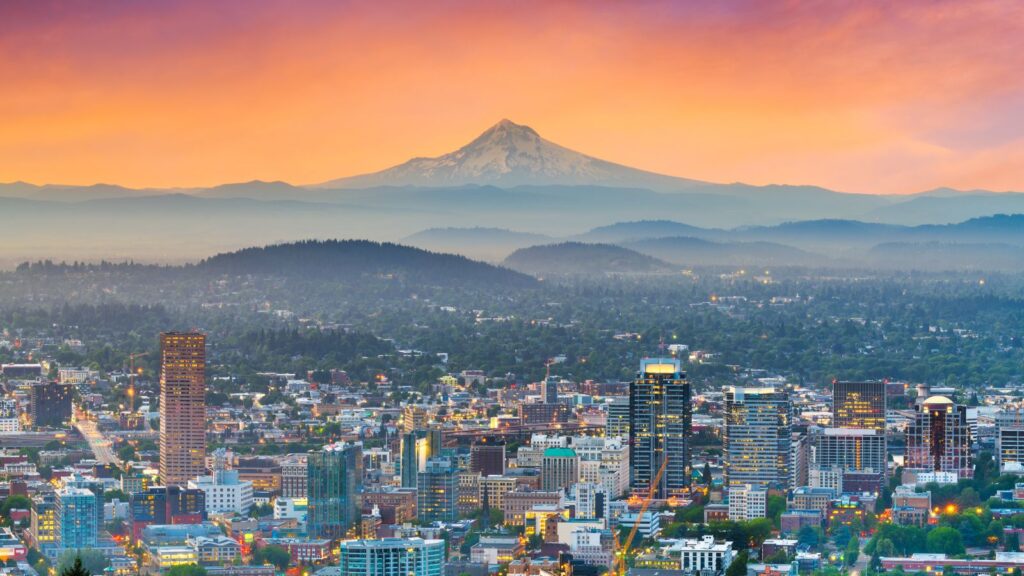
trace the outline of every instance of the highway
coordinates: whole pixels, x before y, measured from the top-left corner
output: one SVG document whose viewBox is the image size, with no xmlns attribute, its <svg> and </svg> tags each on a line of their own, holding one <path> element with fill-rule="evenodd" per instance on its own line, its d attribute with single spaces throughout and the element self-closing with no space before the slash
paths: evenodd
<svg viewBox="0 0 1024 576">
<path fill-rule="evenodd" d="M 113 464 L 121 468 L 122 463 L 114 452 L 112 444 L 98 429 L 95 421 L 83 418 L 78 418 L 75 423 L 75 427 L 82 435 L 86 440 L 95 456 L 96 460 L 103 464 Z"/>
</svg>

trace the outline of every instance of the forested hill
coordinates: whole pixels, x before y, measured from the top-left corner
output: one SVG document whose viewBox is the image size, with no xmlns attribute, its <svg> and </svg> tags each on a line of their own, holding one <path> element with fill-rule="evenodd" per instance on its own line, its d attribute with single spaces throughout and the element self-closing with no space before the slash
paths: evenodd
<svg viewBox="0 0 1024 576">
<path fill-rule="evenodd" d="M 243 249 L 235 252 L 219 254 L 197 264 L 200 271 L 235 275 L 250 274 L 296 276 L 337 280 L 357 279 L 362 276 L 393 276 L 402 280 L 441 286 L 452 285 L 489 285 L 505 287 L 531 287 L 537 284 L 536 280 L 526 275 L 504 268 L 471 260 L 462 256 L 437 253 L 391 243 L 381 243 L 363 240 L 340 240 L 312 241 L 299 242 Z"/>
</svg>

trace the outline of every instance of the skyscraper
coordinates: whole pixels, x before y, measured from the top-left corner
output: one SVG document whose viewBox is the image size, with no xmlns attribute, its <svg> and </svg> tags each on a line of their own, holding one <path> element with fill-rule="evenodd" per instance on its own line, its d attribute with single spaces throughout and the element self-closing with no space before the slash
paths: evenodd
<svg viewBox="0 0 1024 576">
<path fill-rule="evenodd" d="M 558 396 L 558 378 L 549 375 L 545 380 L 543 389 L 544 403 L 549 404 L 558 404 L 559 401 Z"/>
<path fill-rule="evenodd" d="M 346 537 L 349 531 L 358 525 L 361 516 L 358 500 L 358 494 L 363 481 L 363 461 L 361 444 L 340 442 L 335 444 L 326 446 L 321 450 L 308 452 L 307 461 L 308 498 L 307 517 L 307 530 L 310 537 L 334 539 Z"/>
<path fill-rule="evenodd" d="M 840 470 L 843 475 L 843 490 L 849 492 L 879 492 L 884 482 L 887 466 L 886 437 L 876 430 L 853 428 L 828 428 L 812 435 L 813 465 L 817 470 Z"/>
<path fill-rule="evenodd" d="M 185 333 L 171 332 L 161 334 L 160 415 L 160 476 L 164 484 L 182 486 L 187 484 L 188 480 L 205 473 L 205 415 L 205 351 L 206 335 L 194 332 Z"/>
<path fill-rule="evenodd" d="M 881 381 L 873 382 L 850 382 L 834 381 L 833 386 L 833 428 L 851 428 L 876 430 L 879 434 L 884 436 L 885 432 L 886 398 L 886 383 Z"/>
<path fill-rule="evenodd" d="M 503 475 L 505 471 L 506 446 L 500 442 L 477 442 L 472 445 L 470 449 L 470 471 L 479 473 L 484 476 L 495 475 Z"/>
<path fill-rule="evenodd" d="M 567 491 L 571 486 L 579 481 L 579 456 L 573 448 L 551 447 L 545 449 L 542 457 L 541 474 L 541 488 L 548 491 L 559 489 Z"/>
<path fill-rule="evenodd" d="M 726 389 L 725 396 L 726 407 L 723 449 L 725 453 L 725 481 L 728 488 L 750 485 L 754 491 L 773 489 L 783 490 L 788 486 L 791 474 L 792 408 L 787 392 L 783 389 L 731 387 Z"/>
<path fill-rule="evenodd" d="M 98 519 L 102 515 L 97 513 L 97 508 L 102 509 L 101 500 L 90 490 L 84 488 L 64 487 L 56 492 L 55 511 L 57 541 L 60 547 L 70 549 L 79 549 L 97 546 L 100 527 Z"/>
<path fill-rule="evenodd" d="M 429 459 L 440 456 L 443 443 L 442 431 L 438 429 L 420 429 L 405 433 L 401 436 L 400 457 L 400 486 L 415 488 L 418 473 L 424 470 Z"/>
<path fill-rule="evenodd" d="M 51 382 L 33 383 L 30 388 L 30 415 L 33 426 L 42 427 L 63 427 L 72 414 L 72 397 L 73 385 Z"/>
<path fill-rule="evenodd" d="M 1019 474 L 1024 471 L 1024 413 L 1016 410 L 1001 412 L 996 415 L 997 434 L 996 447 L 996 455 L 998 468 L 1001 473 L 1014 473 Z"/>
<path fill-rule="evenodd" d="M 427 461 L 425 469 L 417 475 L 417 511 L 418 519 L 423 522 L 453 522 L 457 520 L 458 477 L 450 459 L 446 458 L 433 458 Z"/>
<path fill-rule="evenodd" d="M 935 395 L 925 400 L 908 427 L 906 438 L 906 467 L 912 469 L 958 473 L 961 478 L 970 478 L 973 474 L 971 458 L 971 443 L 966 406 L 956 404 L 947 397 Z"/>
<path fill-rule="evenodd" d="M 691 393 L 679 360 L 672 358 L 643 359 L 636 379 L 630 383 L 629 428 L 631 473 L 630 486 L 633 492 L 645 493 L 650 489 L 661 466 L 667 461 L 665 472 L 653 493 L 656 498 L 663 498 L 684 491 L 689 484 L 690 457 L 689 442 L 692 418 Z"/>
</svg>

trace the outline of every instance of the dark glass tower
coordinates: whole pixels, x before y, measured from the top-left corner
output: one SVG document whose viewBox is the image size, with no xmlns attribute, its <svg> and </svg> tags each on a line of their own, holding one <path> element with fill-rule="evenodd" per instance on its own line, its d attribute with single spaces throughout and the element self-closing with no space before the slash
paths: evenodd
<svg viewBox="0 0 1024 576">
<path fill-rule="evenodd" d="M 363 466 L 362 449 L 360 444 L 339 443 L 323 447 L 321 451 L 309 452 L 307 462 L 308 499 L 307 520 L 307 530 L 310 537 L 332 539 L 345 538 L 351 529 L 357 526 L 361 517 L 358 496 L 363 479 Z"/>
<path fill-rule="evenodd" d="M 685 491 L 689 484 L 690 462 L 689 439 L 691 432 L 692 412 L 690 387 L 681 368 L 679 360 L 672 358 L 643 359 L 636 379 L 630 383 L 629 418 L 629 447 L 631 467 L 630 488 L 635 493 L 647 494 L 663 462 L 667 459 L 665 472 L 653 492 L 655 498 L 665 498 Z"/>
<path fill-rule="evenodd" d="M 881 435 L 885 435 L 886 395 L 886 384 L 880 381 L 876 382 L 847 382 L 835 381 L 833 385 L 833 428 L 850 428 L 875 430 Z"/>
</svg>

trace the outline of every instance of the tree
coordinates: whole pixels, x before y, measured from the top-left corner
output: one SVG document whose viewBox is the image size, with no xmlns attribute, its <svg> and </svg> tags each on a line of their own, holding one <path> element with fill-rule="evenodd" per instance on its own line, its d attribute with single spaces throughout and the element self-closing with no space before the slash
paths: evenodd
<svg viewBox="0 0 1024 576">
<path fill-rule="evenodd" d="M 773 495 L 767 497 L 766 511 L 766 515 L 773 523 L 777 529 L 780 525 L 781 514 L 785 512 L 787 503 L 785 497 Z"/>
<path fill-rule="evenodd" d="M 843 556 L 844 562 L 846 566 L 853 566 L 856 562 L 859 555 L 859 542 L 857 538 L 851 538 L 847 546 Z"/>
<path fill-rule="evenodd" d="M 946 526 L 940 526 L 928 533 L 926 540 L 926 548 L 929 553 L 942 553 L 952 556 L 963 554 L 965 550 L 960 532 L 953 528 Z"/>
<path fill-rule="evenodd" d="M 705 462 L 702 474 L 702 481 L 705 486 L 711 486 L 712 482 L 712 473 L 710 465 L 708 462 Z"/>
<path fill-rule="evenodd" d="M 31 500 L 25 496 L 21 495 L 12 495 L 4 499 L 2 506 L 0 506 L 0 515 L 2 515 L 4 519 L 9 519 L 11 510 L 16 509 L 29 509 L 31 506 Z"/>
<path fill-rule="evenodd" d="M 253 555 L 253 564 L 258 565 L 272 564 L 280 570 L 286 570 L 291 562 L 291 556 L 287 549 L 276 545 L 267 545 L 257 549 Z"/>
<path fill-rule="evenodd" d="M 57 564 L 57 572 L 64 576 L 65 571 L 73 569 L 76 563 L 80 562 L 87 574 L 102 574 L 109 564 L 107 557 L 100 551 L 93 549 L 84 549 L 82 550 L 67 550 L 58 557 Z"/>
<path fill-rule="evenodd" d="M 747 565 L 749 556 L 747 550 L 744 549 L 737 555 L 727 569 L 725 576 L 746 576 L 747 572 Z"/>
<path fill-rule="evenodd" d="M 958 503 L 961 509 L 966 509 L 975 507 L 981 505 L 980 497 L 977 491 L 974 488 L 968 487 L 962 491 L 960 496 L 958 499 Z"/>
<path fill-rule="evenodd" d="M 196 564 L 185 564 L 171 567 L 163 576 L 206 576 L 207 572 L 205 568 Z"/>
<path fill-rule="evenodd" d="M 817 547 L 820 541 L 819 531 L 812 527 L 804 524 L 799 530 L 797 534 L 797 539 L 800 544 L 813 547 Z"/>
<path fill-rule="evenodd" d="M 91 572 L 84 567 L 81 557 L 76 556 L 72 564 L 60 571 L 61 576 L 91 576 Z"/>
</svg>

